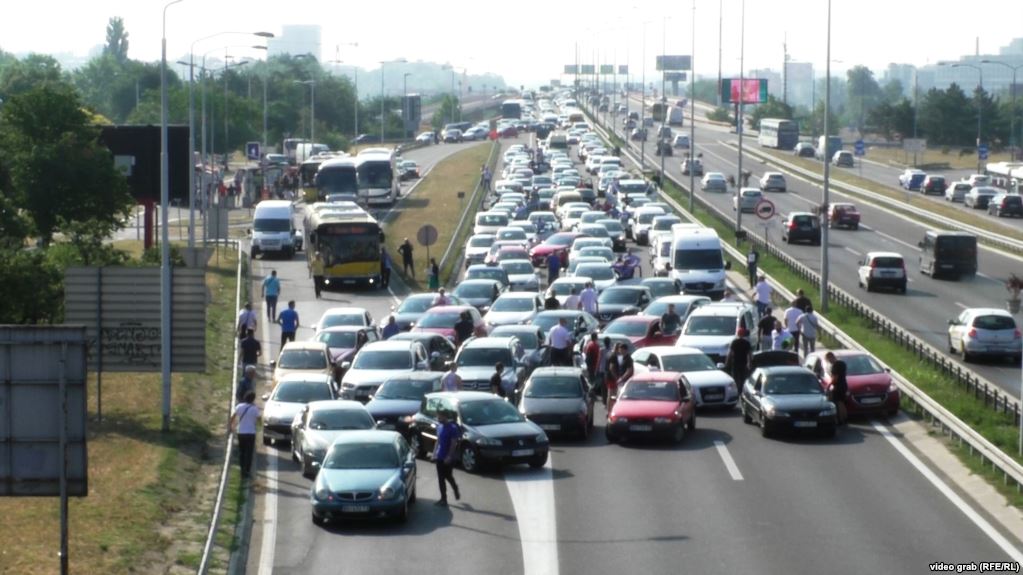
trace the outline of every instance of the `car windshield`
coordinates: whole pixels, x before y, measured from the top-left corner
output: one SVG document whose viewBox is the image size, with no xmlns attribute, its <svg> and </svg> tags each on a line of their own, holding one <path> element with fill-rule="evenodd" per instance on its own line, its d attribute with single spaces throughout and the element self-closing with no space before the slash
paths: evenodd
<svg viewBox="0 0 1023 575">
<path fill-rule="evenodd" d="M 469 247 L 478 248 L 488 248 L 494 243 L 495 239 L 494 237 L 481 237 L 475 236 L 470 238 L 469 243 Z"/>
<path fill-rule="evenodd" d="M 458 296 L 464 298 L 471 298 L 476 299 L 489 298 L 493 296 L 494 292 L 493 284 L 462 283 L 455 289 L 453 293 Z"/>
<path fill-rule="evenodd" d="M 587 225 L 580 228 L 581 232 L 593 237 L 602 238 L 606 238 L 611 236 L 608 231 L 603 225 Z"/>
<path fill-rule="evenodd" d="M 881 365 L 872 357 L 868 355 L 854 355 L 850 356 L 845 356 L 841 358 L 847 364 L 847 376 L 853 376 L 875 374 L 880 373 L 884 371 Z"/>
<path fill-rule="evenodd" d="M 412 369 L 412 364 L 411 355 L 408 351 L 402 350 L 364 350 L 356 356 L 352 369 L 369 370 Z"/>
<path fill-rule="evenodd" d="M 584 264 L 577 267 L 575 271 L 577 275 L 588 277 L 594 280 L 610 280 L 615 278 L 614 272 L 610 266 L 602 265 L 596 265 Z"/>
<path fill-rule="evenodd" d="M 637 303 L 641 292 L 632 289 L 622 288 L 611 288 L 603 291 L 598 298 L 599 304 L 633 304 Z"/>
<path fill-rule="evenodd" d="M 659 219 L 654 222 L 653 227 L 654 231 L 667 231 L 671 230 L 672 226 L 676 224 L 681 223 L 681 220 L 677 218 L 670 218 L 666 219 Z"/>
<path fill-rule="evenodd" d="M 356 313 L 354 314 L 344 314 L 328 315 L 322 319 L 320 327 L 321 329 L 329 327 L 350 325 L 357 326 L 365 325 L 365 317 L 361 314 Z"/>
<path fill-rule="evenodd" d="M 397 468 L 400 464 L 398 454 L 393 444 L 387 443 L 345 443 L 333 445 L 325 458 L 323 465 L 323 469 L 386 469 Z"/>
<path fill-rule="evenodd" d="M 491 311 L 500 312 L 526 312 L 535 310 L 535 304 L 533 298 L 519 297 L 502 297 L 495 301 L 491 308 Z"/>
<path fill-rule="evenodd" d="M 663 401 L 679 401 L 678 388 L 674 382 L 648 381 L 631 381 L 625 387 L 621 394 L 621 399 Z"/>
<path fill-rule="evenodd" d="M 506 283 L 506 273 L 502 268 L 489 266 L 486 266 L 469 270 L 464 280 L 477 279 L 489 279 Z"/>
<path fill-rule="evenodd" d="M 357 430 L 372 429 L 375 423 L 371 416 L 365 411 L 353 409 L 321 409 L 313 412 L 310 417 L 308 428 L 314 430 Z"/>
<path fill-rule="evenodd" d="M 712 360 L 706 355 L 702 353 L 687 353 L 685 354 L 674 354 L 661 357 L 661 369 L 668 371 L 681 372 L 710 371 L 718 369 Z"/>
<path fill-rule="evenodd" d="M 541 328 L 545 332 L 546 332 L 555 325 L 557 325 L 560 317 L 566 317 L 566 326 L 570 327 L 573 325 L 574 317 L 541 314 L 532 319 L 532 324 Z"/>
<path fill-rule="evenodd" d="M 878 257 L 873 260 L 873 267 L 880 268 L 896 268 L 900 269 L 904 267 L 902 258 L 893 257 Z"/>
<path fill-rule="evenodd" d="M 624 227 L 622 226 L 620 222 L 612 220 L 606 220 L 598 222 L 610 233 L 619 233 L 624 231 Z"/>
<path fill-rule="evenodd" d="M 522 417 L 511 404 L 501 398 L 492 400 L 484 400 L 464 402 L 460 404 L 460 413 L 462 422 L 467 425 L 479 426 L 522 422 Z"/>
<path fill-rule="evenodd" d="M 554 293 L 555 295 L 564 296 L 568 296 L 573 288 L 574 288 L 578 294 L 584 287 L 584 282 L 555 282 L 550 288 Z"/>
<path fill-rule="evenodd" d="M 578 376 L 541 376 L 533 378 L 527 387 L 524 396 L 528 398 L 577 398 L 582 397 L 582 390 Z"/>
<path fill-rule="evenodd" d="M 326 382 L 322 381 L 318 382 L 308 381 L 284 381 L 277 386 L 271 399 L 278 402 L 295 403 L 308 403 L 312 401 L 325 400 L 329 400 L 333 399 L 330 387 Z"/>
<path fill-rule="evenodd" d="M 320 332 L 316 337 L 316 341 L 324 342 L 331 348 L 355 348 L 356 342 L 357 332 Z"/>
<path fill-rule="evenodd" d="M 259 232 L 288 232 L 291 228 L 291 221 L 287 218 L 279 219 L 263 218 L 253 219 L 253 230 Z"/>
<path fill-rule="evenodd" d="M 822 392 L 818 379 L 811 373 L 787 373 L 783 374 L 774 374 L 768 377 L 765 387 L 765 393 L 769 395 L 784 395 L 809 394 L 820 395 Z"/>
<path fill-rule="evenodd" d="M 684 335 L 710 335 L 715 336 L 734 335 L 736 332 L 736 318 L 725 316 L 690 316 L 684 331 Z"/>
<path fill-rule="evenodd" d="M 650 224 L 656 216 L 664 215 L 660 212 L 651 212 L 649 213 L 643 213 L 639 215 L 638 219 L 638 223 L 643 224 Z"/>
<path fill-rule="evenodd" d="M 284 369 L 309 370 L 321 370 L 326 368 L 328 364 L 327 358 L 323 352 L 319 350 L 311 350 L 294 349 L 290 350 L 284 350 L 280 355 L 277 362 L 277 367 Z"/>
<path fill-rule="evenodd" d="M 996 315 L 983 315 L 975 318 L 973 322 L 973 327 L 986 330 L 1012 330 L 1016 327 L 1014 319 L 1008 316 Z"/>
<path fill-rule="evenodd" d="M 556 246 L 566 246 L 571 245 L 575 238 L 575 234 L 555 234 L 548 238 L 545 243 Z"/>
<path fill-rule="evenodd" d="M 460 312 L 456 311 L 449 311 L 447 312 L 427 312 L 420 320 L 417 326 L 427 328 L 453 328 L 459 317 Z"/>
<path fill-rule="evenodd" d="M 375 394 L 375 399 L 408 400 L 414 400 L 419 401 L 428 393 L 433 392 L 436 382 L 428 380 L 415 380 L 393 379 L 384 382 Z"/>
<path fill-rule="evenodd" d="M 481 214 L 477 219 L 478 224 L 488 226 L 506 226 L 508 222 L 508 216 L 501 214 Z"/>
<path fill-rule="evenodd" d="M 640 337 L 645 336 L 648 330 L 648 324 L 640 321 L 624 321 L 614 320 L 603 329 L 605 334 L 619 335 L 631 337 Z"/>
<path fill-rule="evenodd" d="M 504 366 L 510 366 L 514 363 L 509 348 L 471 347 L 462 349 L 458 356 L 457 363 L 459 367 L 493 367 L 497 362 L 501 362 Z"/>
<path fill-rule="evenodd" d="M 432 294 L 428 294 L 418 297 L 408 297 L 397 307 L 396 311 L 399 313 L 421 313 L 427 311 L 432 305 L 432 303 L 436 296 Z"/>
<path fill-rule="evenodd" d="M 681 249 L 675 251 L 673 267 L 677 270 L 699 270 L 720 269 L 724 267 L 721 249 Z"/>
<path fill-rule="evenodd" d="M 610 261 L 614 259 L 614 254 L 611 249 L 603 246 L 599 247 L 587 247 L 579 250 L 579 256 L 584 257 L 598 257 L 603 259 L 606 261 Z"/>
<path fill-rule="evenodd" d="M 490 334 L 495 337 L 500 336 L 508 336 L 513 335 L 517 337 L 520 344 L 527 350 L 534 350 L 538 348 L 540 344 L 540 340 L 538 334 L 532 330 L 527 331 L 517 329 L 514 331 L 510 330 L 506 331 L 502 328 L 498 327 Z"/>
<path fill-rule="evenodd" d="M 677 302 L 655 301 L 643 309 L 643 314 L 649 316 L 660 316 L 667 312 L 669 303 L 673 303 L 675 306 L 675 311 L 680 317 L 685 318 L 690 304 Z"/>
<path fill-rule="evenodd" d="M 512 262 L 502 263 L 501 266 L 510 275 L 514 274 L 519 275 L 532 274 L 534 271 L 532 264 L 527 261 L 523 261 L 521 262 Z"/>
</svg>

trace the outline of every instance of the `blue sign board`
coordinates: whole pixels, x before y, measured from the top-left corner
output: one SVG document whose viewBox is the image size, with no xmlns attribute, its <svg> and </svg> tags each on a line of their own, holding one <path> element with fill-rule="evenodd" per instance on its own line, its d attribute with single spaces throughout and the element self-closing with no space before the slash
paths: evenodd
<svg viewBox="0 0 1023 575">
<path fill-rule="evenodd" d="M 247 142 L 246 147 L 246 156 L 248 160 L 259 160 L 261 156 L 260 149 L 260 142 Z"/>
<path fill-rule="evenodd" d="M 988 159 L 988 148 L 986 144 L 980 144 L 977 149 L 978 153 L 978 158 L 983 161 Z"/>
<path fill-rule="evenodd" d="M 854 145 L 854 154 L 857 156 L 865 156 L 865 145 L 863 140 L 857 140 Z"/>
</svg>

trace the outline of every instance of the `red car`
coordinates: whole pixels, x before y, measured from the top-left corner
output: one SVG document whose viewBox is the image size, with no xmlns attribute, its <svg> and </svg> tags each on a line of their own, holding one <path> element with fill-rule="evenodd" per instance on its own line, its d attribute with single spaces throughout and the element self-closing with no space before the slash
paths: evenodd
<svg viewBox="0 0 1023 575">
<path fill-rule="evenodd" d="M 655 316 L 631 315 L 620 317 L 607 324 L 602 333 L 598 335 L 598 340 L 603 341 L 603 335 L 620 335 L 628 338 L 635 349 L 651 346 L 673 346 L 678 338 L 680 333 L 669 335 L 663 334 L 660 330 L 660 318 Z"/>
<path fill-rule="evenodd" d="M 858 228 L 861 216 L 856 206 L 850 203 L 832 203 L 829 208 L 829 227 L 833 228 L 840 227 L 847 227 L 854 230 Z"/>
<path fill-rule="evenodd" d="M 468 305 L 449 305 L 433 307 L 421 316 L 411 331 L 416 332 L 428 332 L 439 333 L 452 340 L 456 339 L 454 327 L 462 312 L 468 312 L 472 317 L 474 325 L 474 335 L 478 337 L 484 337 L 488 335 L 488 329 L 480 313 L 475 307 Z"/>
<path fill-rule="evenodd" d="M 638 438 L 665 437 L 677 443 L 681 442 L 687 433 L 695 430 L 696 424 L 695 402 L 690 384 L 680 372 L 659 371 L 636 375 L 628 381 L 611 408 L 605 428 L 606 436 L 609 442 Z"/>
<path fill-rule="evenodd" d="M 576 232 L 559 232 L 550 236 L 542 243 L 529 250 L 529 257 L 535 266 L 544 266 L 548 257 L 552 254 L 569 250 L 575 239 L 586 235 Z"/>
<path fill-rule="evenodd" d="M 854 350 L 837 350 L 832 353 L 847 364 L 848 393 L 845 404 L 849 414 L 874 414 L 881 413 L 893 416 L 899 412 L 901 395 L 888 370 L 868 353 Z M 805 359 L 804 366 L 818 375 L 821 379 L 823 389 L 827 390 L 831 383 L 831 379 L 825 368 L 824 352 L 815 352 Z"/>
</svg>

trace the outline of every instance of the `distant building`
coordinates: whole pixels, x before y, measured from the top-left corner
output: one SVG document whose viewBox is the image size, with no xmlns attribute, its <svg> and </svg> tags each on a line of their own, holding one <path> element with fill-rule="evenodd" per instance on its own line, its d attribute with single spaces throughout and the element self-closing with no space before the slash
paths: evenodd
<svg viewBox="0 0 1023 575">
<path fill-rule="evenodd" d="M 282 55 L 287 54 L 292 56 L 309 54 L 315 57 L 317 61 L 321 61 L 321 25 L 284 25 L 280 34 L 267 40 L 268 56 Z"/>
<path fill-rule="evenodd" d="M 1002 47 L 997 54 L 985 54 L 963 55 L 959 60 L 942 65 L 929 65 L 920 67 L 918 81 L 921 94 L 932 88 L 946 89 L 954 82 L 969 94 L 973 92 L 980 80 L 979 68 L 983 69 L 983 86 L 986 91 L 995 95 L 1008 93 L 1012 82 L 1012 70 L 1004 66 L 991 63 L 981 63 L 982 61 L 999 62 L 1015 67 L 1023 66 L 1023 38 L 1018 38 L 1011 41 L 1008 46 Z M 1017 71 L 1017 83 L 1015 89 L 1018 93 L 1023 93 L 1019 87 L 1023 82 L 1023 76 Z"/>
<path fill-rule="evenodd" d="M 746 78 L 766 79 L 768 86 L 768 94 L 780 100 L 782 97 L 783 86 L 782 85 L 782 77 L 780 73 L 776 71 L 768 69 L 754 69 L 748 71 L 745 75 Z"/>
<path fill-rule="evenodd" d="M 899 81 L 903 88 L 903 95 L 908 98 L 912 98 L 913 94 L 913 85 L 916 78 L 917 69 L 914 65 L 890 63 L 882 76 L 882 85 L 892 81 Z"/>
<path fill-rule="evenodd" d="M 813 108 L 814 95 L 814 71 L 812 63 L 806 62 L 798 62 L 788 61 L 785 68 L 785 91 L 788 105 L 795 107 Z"/>
</svg>

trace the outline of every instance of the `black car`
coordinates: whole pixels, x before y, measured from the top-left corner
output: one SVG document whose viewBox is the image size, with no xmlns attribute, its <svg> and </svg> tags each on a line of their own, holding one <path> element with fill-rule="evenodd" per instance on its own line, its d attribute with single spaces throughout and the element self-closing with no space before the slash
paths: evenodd
<svg viewBox="0 0 1023 575">
<path fill-rule="evenodd" d="M 457 350 L 452 342 L 441 334 L 434 332 L 402 332 L 391 337 L 390 340 L 399 341 L 405 340 L 410 341 L 417 341 L 423 344 L 429 356 L 430 369 L 433 371 L 444 371 L 446 364 L 454 359 Z"/>
<path fill-rule="evenodd" d="M 790 212 L 782 226 L 782 240 L 790 244 L 797 241 L 803 241 L 808 242 L 813 245 L 820 245 L 821 239 L 821 231 L 819 219 L 816 215 L 808 212 Z"/>
<path fill-rule="evenodd" d="M 598 297 L 598 310 L 597 319 L 603 323 L 607 323 L 621 316 L 638 314 L 654 299 L 649 288 L 642 285 L 615 285 L 605 289 Z"/>
<path fill-rule="evenodd" d="M 809 430 L 830 437 L 836 433 L 836 407 L 825 396 L 819 378 L 807 368 L 796 366 L 758 367 L 746 381 L 740 399 L 740 406 L 744 423 L 758 423 L 765 438 L 777 431 L 786 430 L 798 431 Z"/>
<path fill-rule="evenodd" d="M 436 429 L 438 425 L 438 413 L 442 410 L 455 413 L 463 434 L 459 444 L 460 458 L 463 469 L 470 473 L 476 473 L 488 464 L 526 463 L 535 468 L 541 468 L 547 461 L 549 450 L 549 440 L 545 432 L 536 424 L 525 419 L 510 402 L 488 392 L 469 391 L 430 393 L 422 401 L 419 411 L 413 416 L 409 432 L 409 445 L 417 456 L 424 457 L 433 450 L 436 442 Z"/>
<path fill-rule="evenodd" d="M 429 292 L 409 295 L 393 310 L 391 315 L 396 318 L 396 322 L 402 331 L 409 331 L 421 317 L 424 314 L 432 307 L 437 295 Z M 448 295 L 452 305 L 458 305 L 463 303 L 460 299 L 452 295 Z"/>
<path fill-rule="evenodd" d="M 407 438 L 409 430 L 409 418 L 419 411 L 422 401 L 426 394 L 440 391 L 442 373 L 432 371 L 403 373 L 385 381 L 376 391 L 365 407 L 376 422 L 377 428 L 397 431 Z"/>
<path fill-rule="evenodd" d="M 572 367 L 544 367 L 536 370 L 526 382 L 523 389 L 519 409 L 521 414 L 550 434 L 573 434 L 584 440 L 588 438 L 594 423 L 594 399 L 585 375 L 583 369 Z"/>
<path fill-rule="evenodd" d="M 1023 217 L 1023 196 L 1007 194 L 1000 194 L 995 196 L 989 201 L 987 209 L 989 214 L 999 217 L 1004 217 L 1008 216 L 1017 217 Z"/>
<path fill-rule="evenodd" d="M 794 154 L 799 157 L 804 157 L 815 158 L 815 149 L 812 144 L 804 142 L 799 142 L 796 146 L 794 150 Z"/>
</svg>

